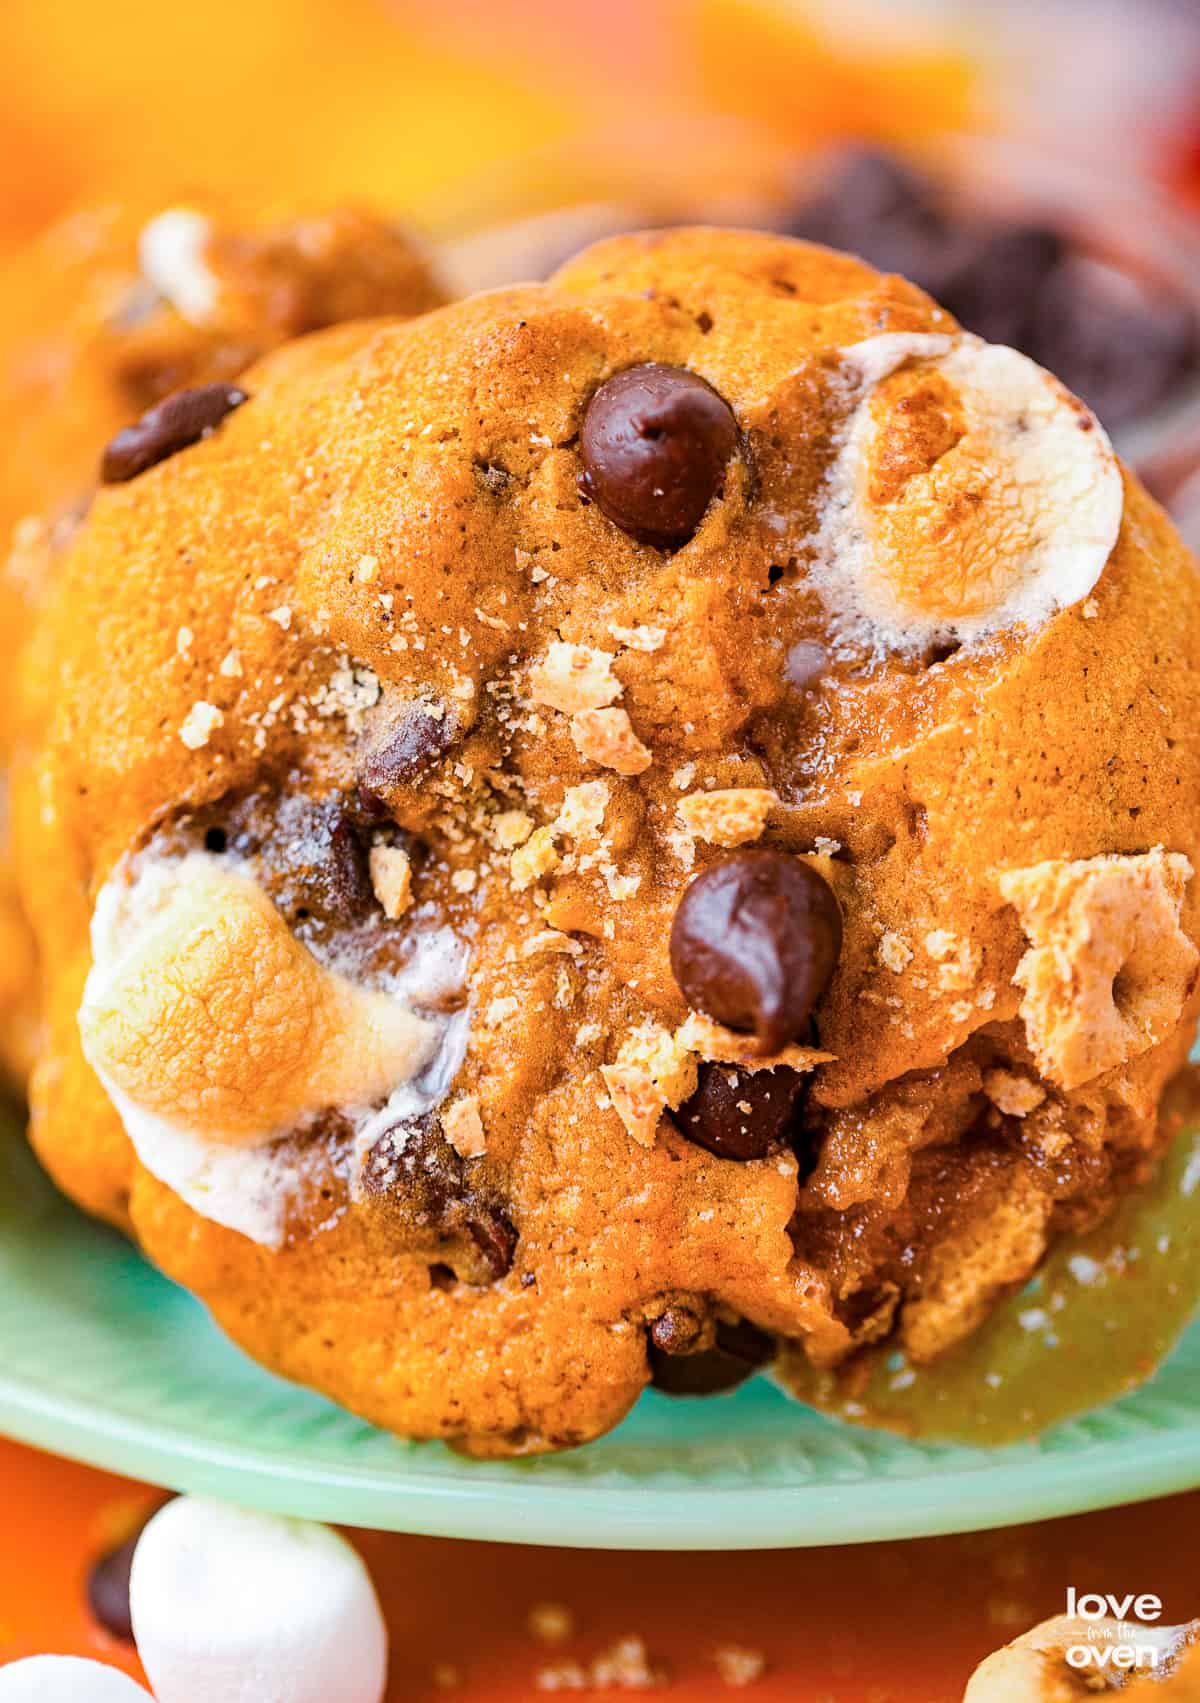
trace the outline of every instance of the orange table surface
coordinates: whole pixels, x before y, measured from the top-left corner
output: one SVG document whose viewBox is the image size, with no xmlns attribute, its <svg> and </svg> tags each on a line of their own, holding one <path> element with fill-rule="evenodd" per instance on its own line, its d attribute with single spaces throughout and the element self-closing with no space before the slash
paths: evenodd
<svg viewBox="0 0 1200 1703">
<path fill-rule="evenodd" d="M 363 1532 L 351 1533 L 372 1571 L 389 1623 L 392 1649 L 390 1703 L 458 1697 L 465 1703 L 502 1703 L 539 1696 L 538 1672 L 572 1659 L 586 1663 L 625 1635 L 642 1638 L 670 1696 L 704 1701 L 732 1695 L 713 1658 L 722 1644 L 761 1651 L 767 1668 L 744 1692 L 759 1703 L 958 1703 L 969 1671 L 983 1655 L 1037 1620 L 1063 1610 L 1069 1584 L 1081 1591 L 1155 1593 L 1163 1599 L 1165 1622 L 1200 1614 L 1200 1560 L 1194 1538 L 1200 1503 L 1198 1492 L 1134 1507 L 999 1532 L 864 1546 L 741 1554 L 629 1554 L 545 1549 Z M 151 1488 L 0 1441 L 0 1503 L 5 1515 L 0 1554 L 0 1662 L 48 1651 L 89 1655 L 141 1676 L 134 1654 L 95 1625 L 85 1604 L 84 1583 L 90 1560 L 157 1497 Z M 529 1627 L 530 1610 L 546 1602 L 565 1605 L 574 1620 L 574 1637 L 553 1649 L 538 1642 Z"/>
</svg>

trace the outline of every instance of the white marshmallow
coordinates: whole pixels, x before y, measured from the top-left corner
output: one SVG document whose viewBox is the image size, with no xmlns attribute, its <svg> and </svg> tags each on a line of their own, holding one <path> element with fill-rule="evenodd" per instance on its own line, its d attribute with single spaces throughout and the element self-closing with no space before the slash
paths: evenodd
<svg viewBox="0 0 1200 1703">
<path fill-rule="evenodd" d="M 386 1628 L 368 1573 L 359 1556 L 345 1540 L 323 1525 L 244 1510 L 203 1498 L 181 1497 L 164 1506 L 143 1531 L 135 1552 L 131 1580 L 131 1613 L 137 1648 L 159 1703 L 381 1703 L 386 1681 Z"/>
<path fill-rule="evenodd" d="M 218 294 L 217 281 L 205 263 L 204 256 L 211 234 L 210 222 L 197 212 L 183 208 L 167 209 L 145 225 L 139 239 L 139 264 L 144 277 L 185 319 L 202 327 L 213 317 Z"/>
<path fill-rule="evenodd" d="M 833 626 L 880 650 L 917 650 L 940 638 L 969 643 L 1019 625 L 1033 632 L 1058 612 L 1080 602 L 1094 587 L 1119 536 L 1125 490 L 1116 456 L 1098 420 L 1051 376 L 1017 351 L 968 336 L 890 333 L 842 350 L 854 401 L 829 475 L 810 573 L 829 603 Z M 879 388 L 906 366 L 937 381 L 942 395 L 927 398 L 926 419 L 950 432 L 945 442 L 922 444 L 911 411 L 891 408 Z"/>
<path fill-rule="evenodd" d="M 54 1655 L 42 1655 L 18 1661 L 0 1668 L 0 1703 L 151 1703 L 147 1692 L 119 1670 L 87 1659 Z"/>
</svg>

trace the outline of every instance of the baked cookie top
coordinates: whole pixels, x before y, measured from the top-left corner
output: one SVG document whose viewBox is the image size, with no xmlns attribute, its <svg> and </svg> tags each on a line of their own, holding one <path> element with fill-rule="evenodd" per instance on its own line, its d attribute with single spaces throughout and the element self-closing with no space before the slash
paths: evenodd
<svg viewBox="0 0 1200 1703">
<path fill-rule="evenodd" d="M 493 292 L 405 323 L 343 327 L 268 357 L 227 394 L 187 399 L 141 422 L 56 580 L 29 667 L 33 753 L 20 790 L 25 885 L 50 971 L 51 1049 L 38 1078 L 36 1141 L 72 1193 L 135 1228 L 152 1255 L 196 1288 L 251 1351 L 395 1427 L 508 1450 L 578 1441 L 619 1418 L 648 1375 L 647 1353 L 711 1347 L 741 1317 L 830 1363 L 889 1331 L 926 1357 L 973 1328 L 998 1290 L 1029 1272 L 1058 1223 L 1102 1208 L 1154 1150 L 1153 1103 L 1194 1019 L 1197 748 L 1188 730 L 1199 637 L 1192 565 L 1156 507 L 1121 472 L 1096 420 L 1027 359 L 967 337 L 917 289 L 848 258 L 786 239 L 696 229 L 613 240 L 585 253 L 544 286 Z"/>
</svg>

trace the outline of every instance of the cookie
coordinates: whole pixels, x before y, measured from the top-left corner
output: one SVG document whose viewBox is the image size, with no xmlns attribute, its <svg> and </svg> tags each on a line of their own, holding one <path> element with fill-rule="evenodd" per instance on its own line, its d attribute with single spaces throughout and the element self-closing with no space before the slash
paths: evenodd
<svg viewBox="0 0 1200 1703">
<path fill-rule="evenodd" d="M 254 1357 L 396 1431 L 498 1456 L 566 1447 L 614 1426 L 652 1377 L 677 1391 L 737 1381 L 783 1344 L 828 1367 L 882 1343 L 929 1361 L 969 1335 L 1064 1229 L 1093 1221 L 1148 1174 L 1161 1146 L 1156 1102 L 1196 1024 L 1200 757 L 1190 731 L 1200 653 L 1200 603 L 1193 566 L 1162 513 L 1119 465 L 1096 418 L 1025 357 L 971 338 L 913 285 L 794 239 L 699 229 L 601 243 L 542 285 L 492 292 L 406 322 L 341 328 L 277 352 L 238 377 L 245 396 L 202 437 L 100 493 L 54 580 L 29 658 L 31 743 L 15 789 L 22 883 L 47 971 L 48 1044 L 34 1078 L 33 1142 L 51 1173 L 83 1206 L 125 1227 Z"/>
<path fill-rule="evenodd" d="M 0 288 L 0 428 L 6 447 L 0 482 L 0 540 L 12 551 L 0 582 L 0 760 L 6 761 L 15 737 L 13 691 L 17 652 L 53 561 L 91 501 L 104 445 L 180 391 L 232 383 L 247 365 L 282 342 L 342 320 L 423 311 L 443 299 L 429 261 L 413 239 L 382 218 L 351 209 L 249 218 L 194 206 L 166 210 L 145 222 L 115 208 L 79 214 L 56 227 L 7 271 Z M 36 1045 L 33 947 L 19 910 L 7 856 L 0 859 L 0 1059 L 14 1081 L 24 1080 Z"/>
</svg>

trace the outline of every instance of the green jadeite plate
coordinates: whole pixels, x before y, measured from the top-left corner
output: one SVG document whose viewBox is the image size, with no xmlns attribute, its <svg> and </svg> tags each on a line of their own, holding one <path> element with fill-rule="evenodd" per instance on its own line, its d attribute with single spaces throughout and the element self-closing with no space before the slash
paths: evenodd
<svg viewBox="0 0 1200 1703">
<path fill-rule="evenodd" d="M 543 1544 L 624 1548 L 745 1548 L 863 1541 L 1003 1525 L 1164 1494 L 1200 1483 L 1200 1322 L 1191 1330 L 1150 1383 L 1096 1412 L 1049 1429 L 1039 1440 L 990 1449 L 911 1441 L 820 1416 L 761 1378 L 728 1396 L 683 1403 L 649 1392 L 618 1431 L 587 1447 L 561 1456 L 502 1463 L 468 1461 L 439 1445 L 400 1442 L 257 1367 L 222 1337 L 201 1306 L 149 1266 L 122 1238 L 76 1212 L 43 1178 L 19 1139 L 0 1139 L 0 1430 L 20 1440 L 118 1472 L 285 1513 L 377 1528 Z"/>
</svg>

